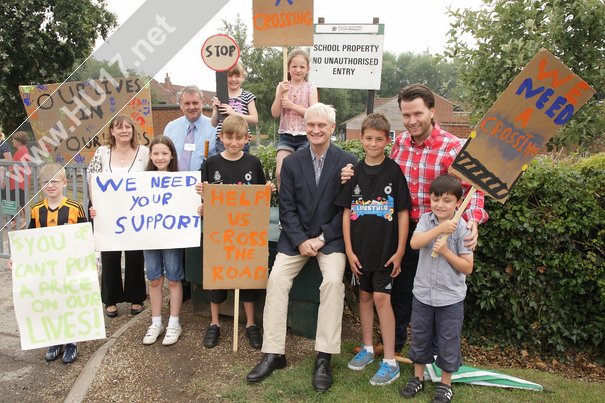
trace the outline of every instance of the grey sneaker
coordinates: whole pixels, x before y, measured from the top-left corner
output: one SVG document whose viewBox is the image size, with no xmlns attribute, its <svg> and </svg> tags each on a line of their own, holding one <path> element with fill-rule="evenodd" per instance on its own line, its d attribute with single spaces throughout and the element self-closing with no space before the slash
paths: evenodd
<svg viewBox="0 0 605 403">
<path fill-rule="evenodd" d="M 353 359 L 348 363 L 348 368 L 358 371 L 362 370 L 368 365 L 373 362 L 374 358 L 374 354 L 367 351 L 368 350 L 363 349 L 358 353 L 357 353 Z"/>
<path fill-rule="evenodd" d="M 388 364 L 389 363 L 382 361 L 378 370 L 374 376 L 370 379 L 370 384 L 374 386 L 381 386 L 388 385 L 398 379 L 400 375 L 400 370 L 397 362 L 394 367 Z"/>
</svg>

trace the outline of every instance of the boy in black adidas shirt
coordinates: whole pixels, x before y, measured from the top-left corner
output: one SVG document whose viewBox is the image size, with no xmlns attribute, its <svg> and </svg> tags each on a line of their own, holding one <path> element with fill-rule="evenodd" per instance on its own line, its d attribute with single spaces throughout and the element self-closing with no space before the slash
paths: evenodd
<svg viewBox="0 0 605 403">
<path fill-rule="evenodd" d="M 362 123 L 361 132 L 361 140 L 365 153 L 365 158 L 356 165 L 353 178 L 346 183 L 335 203 L 344 208 L 343 219 L 343 234 L 346 253 L 351 269 L 360 282 L 360 317 L 364 348 L 349 362 L 348 367 L 354 370 L 362 370 L 374 360 L 373 341 L 374 304 L 378 313 L 384 347 L 384 359 L 375 375 L 369 380 L 372 385 L 378 386 L 390 384 L 399 377 L 399 368 L 394 355 L 395 331 L 395 321 L 390 299 L 393 278 L 399 274 L 408 233 L 410 199 L 407 183 L 397 163 L 385 157 L 385 149 L 389 141 L 390 124 L 383 114 L 369 114 Z"/>
</svg>

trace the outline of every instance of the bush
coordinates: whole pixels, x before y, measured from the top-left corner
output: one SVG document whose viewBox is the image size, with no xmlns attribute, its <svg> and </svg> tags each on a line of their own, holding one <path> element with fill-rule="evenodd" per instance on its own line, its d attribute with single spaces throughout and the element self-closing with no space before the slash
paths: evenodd
<svg viewBox="0 0 605 403">
<path fill-rule="evenodd" d="M 272 181 L 277 187 L 277 181 L 275 172 L 276 166 L 276 147 L 272 144 L 266 145 L 268 146 L 259 145 L 252 154 L 256 155 L 260 159 L 266 179 Z M 277 192 L 272 194 L 271 205 L 272 207 L 278 206 L 279 202 L 279 196 Z"/>
<path fill-rule="evenodd" d="M 537 158 L 519 180 L 510 197 L 504 205 L 490 199 L 486 201 L 486 208 L 490 214 L 490 220 L 481 226 L 474 273 L 466 279 L 469 285 L 466 303 L 467 311 L 465 325 L 470 339 L 476 342 L 478 338 L 488 342 L 513 344 L 542 351 L 562 351 L 569 347 L 586 348 L 592 346 L 604 348 L 605 326 L 605 154 L 599 154 L 583 160 L 570 158 L 560 161 L 547 156 Z"/>
</svg>

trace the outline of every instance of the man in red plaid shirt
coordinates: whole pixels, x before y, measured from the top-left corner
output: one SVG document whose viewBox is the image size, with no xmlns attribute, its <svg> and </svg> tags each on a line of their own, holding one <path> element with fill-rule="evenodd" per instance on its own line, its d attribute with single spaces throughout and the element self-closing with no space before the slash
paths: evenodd
<svg viewBox="0 0 605 403">
<path fill-rule="evenodd" d="M 412 288 L 418 262 L 418 250 L 411 249 L 409 242 L 421 215 L 430 210 L 430 200 L 429 187 L 434 179 L 446 173 L 462 146 L 460 139 L 438 127 L 434 120 L 435 110 L 435 97 L 429 88 L 420 84 L 413 84 L 402 89 L 399 94 L 398 101 L 406 131 L 396 138 L 391 151 L 391 158 L 399 164 L 408 183 L 412 204 L 410 212 L 410 223 L 405 254 L 401 265 L 402 269 L 401 274 L 394 279 L 391 300 L 396 321 L 396 329 L 395 352 L 401 351 L 407 338 L 407 327 L 410 321 L 412 305 Z M 470 233 L 465 244 L 472 249 L 476 247 L 478 236 L 478 224 L 487 221 L 488 215 L 484 208 L 484 194 L 477 191 L 471 200 L 463 215 Z M 352 175 L 352 169 L 345 167 L 342 171 L 342 180 L 346 182 Z M 470 185 L 463 183 L 466 192 L 470 189 Z"/>
</svg>

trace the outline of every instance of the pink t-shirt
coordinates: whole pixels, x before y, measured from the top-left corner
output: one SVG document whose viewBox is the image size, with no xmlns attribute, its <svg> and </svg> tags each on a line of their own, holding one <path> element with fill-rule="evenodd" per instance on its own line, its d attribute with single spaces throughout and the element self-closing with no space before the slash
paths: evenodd
<svg viewBox="0 0 605 403">
<path fill-rule="evenodd" d="M 281 108 L 280 124 L 278 132 L 280 134 L 288 133 L 295 136 L 306 135 L 306 133 L 303 116 L 291 109 Z M 310 105 L 310 96 L 313 86 L 310 82 L 304 81 L 299 87 L 294 87 L 290 80 L 290 89 L 288 92 L 288 98 L 296 104 L 308 108 Z"/>
</svg>

